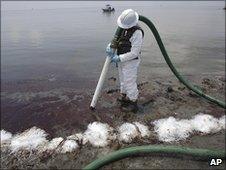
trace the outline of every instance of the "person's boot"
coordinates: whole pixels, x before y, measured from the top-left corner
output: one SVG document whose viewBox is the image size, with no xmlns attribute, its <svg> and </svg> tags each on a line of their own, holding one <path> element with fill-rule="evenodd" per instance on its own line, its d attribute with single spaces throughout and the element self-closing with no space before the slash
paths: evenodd
<svg viewBox="0 0 226 170">
<path fill-rule="evenodd" d="M 128 103 L 124 106 L 122 106 L 121 110 L 122 108 L 122 111 L 128 112 L 132 112 L 136 113 L 138 110 L 138 108 L 137 101 L 131 101 L 127 102 Z"/>
<path fill-rule="evenodd" d="M 126 100 L 126 94 L 122 93 L 119 95 L 121 95 L 117 100 L 120 102 L 122 102 Z"/>
<path fill-rule="evenodd" d="M 121 97 L 116 100 L 120 103 L 121 107 L 126 106 L 127 105 L 129 100 L 127 99 L 126 94 L 122 93 L 121 92 Z"/>
</svg>

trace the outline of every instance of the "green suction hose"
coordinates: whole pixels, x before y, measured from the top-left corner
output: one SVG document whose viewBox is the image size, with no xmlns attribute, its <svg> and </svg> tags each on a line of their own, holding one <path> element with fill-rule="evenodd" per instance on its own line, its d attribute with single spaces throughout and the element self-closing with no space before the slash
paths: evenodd
<svg viewBox="0 0 226 170">
<path fill-rule="evenodd" d="M 212 158 L 218 158 L 225 159 L 225 153 L 224 151 L 220 151 L 204 149 L 196 149 L 184 147 L 170 146 L 153 145 L 149 145 L 147 146 L 140 146 L 127 148 L 118 150 L 118 151 L 113 152 L 108 155 L 105 155 L 105 156 L 94 161 L 85 167 L 84 170 L 101 168 L 103 166 L 115 161 L 131 156 L 141 154 L 152 153 L 171 154 L 177 154 L 181 155 L 181 154 L 195 157 L 200 158 L 203 160 L 209 160 Z"/>
<path fill-rule="evenodd" d="M 140 15 L 139 18 L 139 20 L 143 22 L 150 28 L 153 33 L 161 51 L 163 56 L 171 70 L 174 74 L 179 80 L 181 82 L 188 88 L 202 97 L 218 105 L 223 108 L 226 108 L 226 106 L 224 102 L 216 99 L 204 93 L 199 89 L 195 87 L 182 77 L 176 69 L 172 63 L 169 57 L 163 44 L 159 34 L 153 23 L 147 18 L 143 16 Z"/>
<path fill-rule="evenodd" d="M 200 96 L 218 105 L 223 108 L 226 108 L 226 104 L 224 102 L 214 98 L 206 94 L 198 88 L 197 88 L 186 80 L 186 79 L 183 78 L 174 66 L 170 59 L 164 46 L 160 36 L 157 30 L 152 22 L 147 18 L 141 15 L 139 15 L 139 20 L 143 22 L 149 27 L 153 34 L 158 44 L 164 58 L 171 70 L 174 74 L 179 80 L 182 83 L 189 89 L 191 90 Z M 116 32 L 113 41 L 112 39 L 112 44 L 114 44 L 110 47 L 114 48 L 117 48 L 117 41 L 119 36 L 122 31 L 122 30 L 119 26 Z"/>
<path fill-rule="evenodd" d="M 85 167 L 84 169 L 97 169 L 109 163 L 134 155 L 142 154 L 147 153 L 158 153 L 173 154 L 177 154 L 181 155 L 182 154 L 200 158 L 203 159 L 209 160 L 212 158 L 220 158 L 225 159 L 225 152 L 223 151 L 212 150 L 206 149 L 194 149 L 185 147 L 173 146 L 150 145 L 146 146 L 140 146 L 127 148 L 123 149 L 113 152 L 112 153 L 94 161 Z M 188 88 L 200 96 L 218 105 L 223 108 L 226 108 L 226 106 L 224 102 L 216 99 L 204 93 L 199 89 L 194 86 L 182 77 L 178 71 L 176 69 L 172 63 L 169 57 L 163 44 L 160 36 L 157 30 L 152 22 L 147 18 L 143 16 L 139 15 L 139 20 L 145 23 L 151 30 L 155 37 L 163 56 L 171 70 L 174 74 L 179 80 L 181 82 Z M 111 47 L 115 49 L 117 48 L 117 42 L 122 30 L 120 27 L 118 27 L 115 34 L 114 38 L 111 43 Z"/>
</svg>

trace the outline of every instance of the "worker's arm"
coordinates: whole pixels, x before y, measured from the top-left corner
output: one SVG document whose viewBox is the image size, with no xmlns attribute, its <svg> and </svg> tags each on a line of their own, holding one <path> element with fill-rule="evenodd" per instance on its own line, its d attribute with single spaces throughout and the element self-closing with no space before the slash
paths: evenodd
<svg viewBox="0 0 226 170">
<path fill-rule="evenodd" d="M 131 38 L 130 37 L 131 47 L 131 51 L 124 54 L 119 55 L 120 61 L 123 62 L 131 60 L 137 57 L 138 57 L 139 53 L 140 53 L 142 44 L 143 42 L 143 38 L 142 31 L 140 30 L 136 30 L 133 34 Z"/>
</svg>

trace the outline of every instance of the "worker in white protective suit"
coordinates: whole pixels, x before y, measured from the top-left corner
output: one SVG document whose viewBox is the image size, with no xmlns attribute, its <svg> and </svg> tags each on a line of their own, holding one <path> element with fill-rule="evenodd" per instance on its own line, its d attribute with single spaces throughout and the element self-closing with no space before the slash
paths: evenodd
<svg viewBox="0 0 226 170">
<path fill-rule="evenodd" d="M 138 95 L 139 93 L 137 87 L 137 77 L 138 67 L 140 63 L 141 48 L 143 41 L 144 32 L 138 25 L 139 15 L 135 11 L 131 9 L 126 9 L 128 10 L 123 11 L 121 15 L 118 18 L 117 23 L 119 27 L 123 28 L 122 34 L 119 38 L 116 55 L 110 47 L 110 44 L 107 46 L 106 51 L 112 62 L 118 63 L 118 67 L 120 84 L 120 88 L 121 98 L 117 100 L 121 102 L 122 109 L 125 111 L 131 111 L 135 112 L 138 110 L 137 103 Z"/>
</svg>

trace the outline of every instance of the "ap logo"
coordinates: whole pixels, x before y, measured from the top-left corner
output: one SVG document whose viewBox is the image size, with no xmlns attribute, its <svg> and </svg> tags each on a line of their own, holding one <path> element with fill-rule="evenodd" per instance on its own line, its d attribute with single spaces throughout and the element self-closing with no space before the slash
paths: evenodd
<svg viewBox="0 0 226 170">
<path fill-rule="evenodd" d="M 218 166 L 222 163 L 222 159 L 211 159 L 210 164 L 210 166 Z"/>
</svg>

